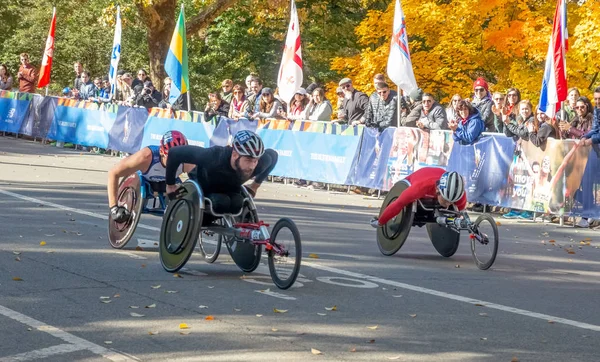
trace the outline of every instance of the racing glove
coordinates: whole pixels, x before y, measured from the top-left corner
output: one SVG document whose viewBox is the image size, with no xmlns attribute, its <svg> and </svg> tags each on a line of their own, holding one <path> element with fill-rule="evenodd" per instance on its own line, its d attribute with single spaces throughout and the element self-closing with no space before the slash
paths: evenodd
<svg viewBox="0 0 600 362">
<path fill-rule="evenodd" d="M 114 221 L 118 223 L 123 223 L 127 221 L 128 221 L 131 216 L 131 213 L 125 207 L 121 206 L 112 206 L 110 210 L 111 216 Z"/>
<path fill-rule="evenodd" d="M 382 226 L 379 223 L 378 217 L 374 217 L 370 220 L 370 224 L 373 228 L 377 228 Z"/>
</svg>

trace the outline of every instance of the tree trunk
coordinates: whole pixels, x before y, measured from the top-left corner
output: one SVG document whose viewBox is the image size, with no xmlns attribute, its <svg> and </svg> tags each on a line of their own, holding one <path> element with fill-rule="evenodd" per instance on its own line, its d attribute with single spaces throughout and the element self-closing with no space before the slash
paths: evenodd
<svg viewBox="0 0 600 362">
<path fill-rule="evenodd" d="M 145 6 L 140 3 L 137 5 L 138 11 L 144 22 L 147 28 L 147 39 L 149 51 L 150 69 L 150 78 L 153 80 L 155 88 L 160 91 L 162 88 L 163 79 L 167 76 L 164 67 L 165 60 L 170 44 L 175 25 L 177 4 L 177 0 L 167 0 L 157 1 L 155 0 L 151 6 Z"/>
</svg>

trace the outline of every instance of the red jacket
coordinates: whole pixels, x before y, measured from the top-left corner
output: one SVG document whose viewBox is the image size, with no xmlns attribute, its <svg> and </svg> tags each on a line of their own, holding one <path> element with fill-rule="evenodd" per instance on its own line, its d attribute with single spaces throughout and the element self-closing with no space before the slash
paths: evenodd
<svg viewBox="0 0 600 362">
<path fill-rule="evenodd" d="M 19 92 L 35 93 L 38 79 L 38 73 L 36 68 L 29 63 L 27 67 L 20 65 L 19 71 L 23 75 L 19 79 Z"/>
<path fill-rule="evenodd" d="M 444 169 L 433 167 L 424 167 L 406 177 L 405 180 L 409 182 L 410 186 L 393 202 L 385 208 L 379 219 L 379 224 L 384 225 L 391 219 L 397 215 L 408 205 L 419 199 L 436 198 L 437 182 L 445 171 Z M 459 210 L 464 210 L 467 204 L 466 191 L 461 198 L 455 204 Z"/>
</svg>

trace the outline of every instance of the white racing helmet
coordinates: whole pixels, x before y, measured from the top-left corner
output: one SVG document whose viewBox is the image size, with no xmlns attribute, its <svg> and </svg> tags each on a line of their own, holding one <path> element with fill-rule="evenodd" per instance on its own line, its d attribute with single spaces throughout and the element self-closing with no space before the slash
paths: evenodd
<svg viewBox="0 0 600 362">
<path fill-rule="evenodd" d="M 442 197 L 450 203 L 454 203 L 461 199 L 465 192 L 464 180 L 462 176 L 454 171 L 446 172 L 442 175 L 437 183 L 438 188 Z"/>
</svg>

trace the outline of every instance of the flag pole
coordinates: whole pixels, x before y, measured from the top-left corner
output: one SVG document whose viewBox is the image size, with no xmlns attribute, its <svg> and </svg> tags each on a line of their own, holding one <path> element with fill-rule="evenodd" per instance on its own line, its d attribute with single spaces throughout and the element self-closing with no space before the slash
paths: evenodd
<svg viewBox="0 0 600 362">
<path fill-rule="evenodd" d="M 401 105 L 402 104 L 401 99 L 402 95 L 401 90 L 399 86 L 397 86 L 398 91 L 397 102 L 398 102 L 397 107 L 397 128 L 399 128 L 401 123 L 400 121 L 401 117 L 401 110 L 402 112 Z"/>
</svg>

